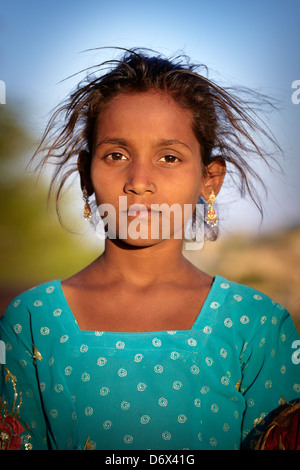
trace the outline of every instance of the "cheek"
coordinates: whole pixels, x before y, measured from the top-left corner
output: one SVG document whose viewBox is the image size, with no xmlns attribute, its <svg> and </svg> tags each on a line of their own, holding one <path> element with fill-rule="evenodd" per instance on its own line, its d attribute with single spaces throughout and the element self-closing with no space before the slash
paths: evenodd
<svg viewBox="0 0 300 470">
<path fill-rule="evenodd" d="M 198 200 L 204 185 L 204 173 L 202 169 L 202 162 L 200 161 L 201 162 L 197 163 L 194 173 L 194 192 L 196 199 L 197 200 Z"/>
<path fill-rule="evenodd" d="M 204 184 L 202 170 L 201 172 L 198 168 L 194 168 L 191 172 L 188 173 L 180 185 L 182 191 L 182 195 L 191 203 L 195 205 L 201 193 Z"/>
<path fill-rule="evenodd" d="M 114 193 L 115 183 L 114 179 L 110 178 L 103 169 L 100 168 L 99 162 L 92 161 L 91 168 L 91 180 L 93 188 L 95 193 L 96 201 L 98 204 L 106 202 L 110 199 Z"/>
</svg>

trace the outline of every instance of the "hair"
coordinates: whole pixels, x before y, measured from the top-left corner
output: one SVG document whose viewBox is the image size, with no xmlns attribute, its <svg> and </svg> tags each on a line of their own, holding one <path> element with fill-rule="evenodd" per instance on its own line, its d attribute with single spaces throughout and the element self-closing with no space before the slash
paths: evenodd
<svg viewBox="0 0 300 470">
<path fill-rule="evenodd" d="M 256 183 L 260 182 L 265 187 L 262 179 L 253 169 L 253 158 L 258 156 L 269 165 L 271 154 L 263 150 L 256 142 L 260 139 L 266 139 L 280 149 L 276 141 L 255 112 L 265 104 L 275 107 L 265 96 L 245 88 L 238 88 L 233 93 L 233 88 L 223 88 L 204 76 L 203 71 L 207 72 L 207 66 L 191 64 L 186 54 L 167 59 L 159 54 L 151 55 L 148 49 L 128 49 L 116 48 L 123 50 L 123 56 L 119 59 L 108 60 L 99 65 L 86 69 L 78 73 L 89 72 L 72 93 L 54 110 L 33 158 L 42 153 L 43 157 L 40 163 L 41 168 L 48 162 L 54 163 L 56 167 L 50 185 L 49 196 L 57 182 L 56 199 L 56 208 L 60 221 L 59 202 L 63 187 L 70 176 L 78 171 L 77 159 L 80 152 L 85 149 L 92 158 L 96 124 L 97 119 L 111 99 L 121 93 L 144 92 L 151 90 L 159 90 L 167 93 L 181 106 L 192 111 L 193 117 L 193 131 L 200 145 L 203 169 L 216 160 L 222 160 L 226 166 L 226 173 L 230 174 L 242 197 L 248 194 L 263 215 L 263 210 L 256 188 Z M 210 233 L 207 237 L 214 240 L 217 236 L 216 228 L 209 228 Z M 206 201 L 200 197 L 202 202 L 207 209 Z"/>
</svg>

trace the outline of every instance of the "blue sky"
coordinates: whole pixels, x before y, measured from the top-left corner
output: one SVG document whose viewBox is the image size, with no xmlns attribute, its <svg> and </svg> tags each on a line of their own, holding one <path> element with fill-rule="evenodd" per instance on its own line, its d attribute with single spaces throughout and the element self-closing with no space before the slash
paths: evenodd
<svg viewBox="0 0 300 470">
<path fill-rule="evenodd" d="M 294 80 L 300 80 L 299 42 L 300 36 L 300 0 L 279 0 L 214 0 L 208 1 L 197 0 L 176 1 L 166 0 L 140 1 L 64 0 L 40 1 L 32 0 L 1 0 L 0 15 L 0 78 L 6 82 L 6 102 L 22 108 L 25 125 L 39 135 L 46 122 L 47 113 L 76 85 L 78 77 L 59 83 L 63 79 L 80 70 L 110 57 L 112 52 L 97 52 L 81 53 L 87 49 L 105 46 L 133 47 L 140 46 L 152 48 L 168 55 L 182 49 L 193 61 L 206 64 L 211 71 L 210 76 L 225 85 L 244 85 L 280 98 L 283 107 L 280 113 L 271 116 L 269 124 L 285 150 L 284 168 L 286 176 L 263 174 L 270 188 L 269 200 L 266 206 L 266 217 L 263 227 L 267 228 L 300 221 L 300 191 L 298 183 L 300 172 L 300 138 L 299 134 L 300 106 L 291 103 L 291 85 Z M 259 215 L 254 208 L 246 203 L 237 202 L 228 208 L 228 216 L 233 226 L 251 228 L 259 222 Z M 227 200 L 225 189 L 218 199 L 220 204 Z"/>
</svg>

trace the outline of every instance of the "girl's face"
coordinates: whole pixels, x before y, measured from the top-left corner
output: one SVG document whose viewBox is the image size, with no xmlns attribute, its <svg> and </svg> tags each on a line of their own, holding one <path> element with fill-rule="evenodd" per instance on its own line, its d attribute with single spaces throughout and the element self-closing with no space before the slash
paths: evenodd
<svg viewBox="0 0 300 470">
<path fill-rule="evenodd" d="M 137 206 L 125 214 L 127 229 L 134 224 L 147 238 L 133 239 L 128 229 L 126 243 L 136 246 L 147 246 L 159 243 L 162 239 L 162 225 L 163 211 L 149 212 L 152 204 L 167 204 L 170 209 L 173 204 L 177 204 L 177 212 L 181 210 L 182 217 L 179 225 L 171 208 L 170 215 L 170 239 L 181 230 L 183 225 L 191 215 L 185 216 L 184 204 L 189 204 L 194 209 L 203 186 L 203 176 L 199 142 L 192 131 L 192 113 L 178 104 L 168 94 L 154 90 L 146 92 L 120 94 L 111 100 L 98 118 L 91 167 L 91 181 L 95 194 L 97 204 L 111 204 L 116 210 L 117 239 L 120 229 L 120 212 L 124 217 L 124 201 L 126 200 L 128 209 L 136 203 L 146 206 L 146 212 Z M 151 235 L 151 224 L 154 216 L 159 218 L 159 234 L 156 238 Z M 119 196 L 126 196 L 123 201 L 121 206 Z"/>
</svg>

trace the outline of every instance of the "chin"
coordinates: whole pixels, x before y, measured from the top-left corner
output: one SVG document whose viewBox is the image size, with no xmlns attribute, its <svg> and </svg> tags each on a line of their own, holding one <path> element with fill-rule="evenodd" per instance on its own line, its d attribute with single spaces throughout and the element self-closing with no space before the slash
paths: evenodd
<svg viewBox="0 0 300 470">
<path fill-rule="evenodd" d="M 171 241 L 170 239 L 164 240 L 166 239 L 144 239 L 140 238 L 136 239 L 126 238 L 128 239 L 121 239 L 117 238 L 110 241 L 119 247 L 130 250 L 135 250 L 157 246 L 163 243 L 169 242 Z"/>
</svg>

